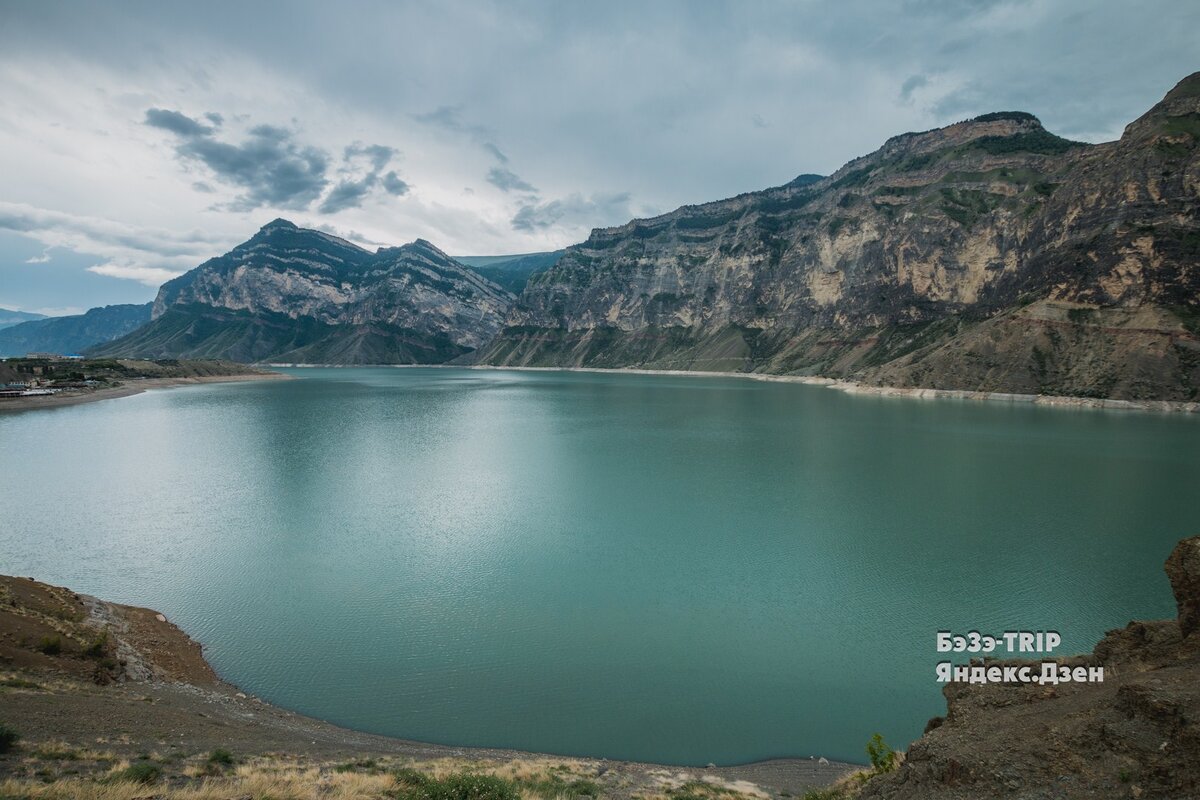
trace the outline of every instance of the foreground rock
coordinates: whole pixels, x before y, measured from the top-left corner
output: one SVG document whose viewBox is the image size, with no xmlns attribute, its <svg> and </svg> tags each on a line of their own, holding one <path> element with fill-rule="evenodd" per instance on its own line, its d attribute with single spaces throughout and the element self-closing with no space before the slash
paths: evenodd
<svg viewBox="0 0 1200 800">
<path fill-rule="evenodd" d="M 945 690 L 947 717 L 931 721 L 935 727 L 912 745 L 898 771 L 871 779 L 862 794 L 864 798 L 944 800 L 991 797 L 1044 798 L 1200 798 L 1200 635 L 1195 624 L 1200 599 L 1200 536 L 1181 541 L 1167 561 L 1166 569 L 1180 609 L 1179 620 L 1130 623 L 1127 627 L 1109 632 L 1090 655 L 1063 661 L 1071 665 L 1102 665 L 1106 671 L 1104 683 L 1068 683 L 1055 686 L 949 684 Z"/>
<path fill-rule="evenodd" d="M 805 175 L 785 185 L 596 231 L 546 272 L 533 277 L 507 319 L 505 331 L 479 353 L 479 364 L 663 369 L 817 375 L 886 386 L 1189 402 L 1200 398 L 1200 83 L 1199 73 L 1184 80 L 1113 142 L 1097 145 L 1067 141 L 1048 132 L 1029 113 L 993 113 L 937 130 L 899 135 L 827 177 Z"/>
</svg>

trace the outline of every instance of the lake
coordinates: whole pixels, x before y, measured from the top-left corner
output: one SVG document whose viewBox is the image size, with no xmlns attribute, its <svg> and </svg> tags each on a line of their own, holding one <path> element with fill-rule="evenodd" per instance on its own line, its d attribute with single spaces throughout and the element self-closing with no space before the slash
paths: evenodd
<svg viewBox="0 0 1200 800">
<path fill-rule="evenodd" d="M 1176 540 L 1199 532 L 1200 420 L 1190 416 L 855 396 L 815 386 L 705 377 L 419 368 L 287 369 L 299 380 L 186 387 L 53 410 L 1 415 L 0 570 L 163 611 L 199 641 L 222 677 L 274 703 L 350 727 L 425 741 L 687 764 L 732 763 L 778 756 L 818 756 L 862 762 L 873 732 L 902 748 L 945 708 L 934 672 L 936 630 L 1055 629 L 1064 635 L 1064 652 L 1087 651 L 1105 631 L 1134 619 L 1175 615 L 1162 564 Z"/>
</svg>

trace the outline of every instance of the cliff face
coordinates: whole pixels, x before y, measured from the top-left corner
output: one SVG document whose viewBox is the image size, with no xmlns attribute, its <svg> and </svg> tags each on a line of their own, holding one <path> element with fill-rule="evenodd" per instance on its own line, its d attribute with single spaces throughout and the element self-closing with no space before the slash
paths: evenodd
<svg viewBox="0 0 1200 800">
<path fill-rule="evenodd" d="M 242 361 L 281 361 L 305 363 L 439 363 L 479 347 L 498 331 L 513 296 L 423 240 L 372 253 L 335 237 L 276 219 L 239 247 L 163 285 L 153 306 L 153 322 L 133 334 L 94 351 L 97 355 L 224 358 Z"/>
<path fill-rule="evenodd" d="M 937 130 L 898 136 L 827 177 L 803 176 L 787 185 L 597 231 L 530 282 L 495 340 L 478 355 L 481 362 L 503 365 L 633 367 L 817 374 L 889 385 L 1167 399 L 1195 399 L 1200 380 L 1200 100 L 1200 72 L 1182 82 L 1146 115 L 1128 126 L 1120 141 L 1095 146 L 1069 142 L 1045 131 L 1035 117 L 1017 112 L 992 114 Z"/>
</svg>

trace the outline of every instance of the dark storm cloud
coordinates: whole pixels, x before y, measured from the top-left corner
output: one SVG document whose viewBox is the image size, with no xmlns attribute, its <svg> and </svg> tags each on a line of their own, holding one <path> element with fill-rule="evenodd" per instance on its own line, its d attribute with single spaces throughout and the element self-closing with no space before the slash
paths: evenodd
<svg viewBox="0 0 1200 800">
<path fill-rule="evenodd" d="M 522 231 L 537 231 L 565 225 L 577 226 L 582 224 L 597 227 L 619 224 L 628 220 L 632 217 L 630 192 L 608 194 L 600 193 L 585 197 L 577 192 L 562 198 L 540 203 L 531 203 L 522 205 L 511 221 L 512 228 Z"/>
<path fill-rule="evenodd" d="M 395 171 L 390 171 L 382 177 L 382 185 L 385 191 L 395 196 L 402 196 L 408 193 L 410 189 L 409 184 L 400 178 Z"/>
<path fill-rule="evenodd" d="M 295 210 L 306 210 L 321 194 L 329 183 L 326 176 L 330 156 L 322 149 L 297 143 L 291 130 L 271 125 L 259 125 L 251 128 L 243 141 L 235 144 L 218 140 L 215 136 L 216 128 L 206 126 L 178 111 L 153 108 L 146 111 L 145 124 L 168 131 L 177 136 L 176 151 L 181 160 L 203 164 L 218 180 L 243 190 L 231 206 L 236 210 L 250 210 L 264 206 Z"/>
<path fill-rule="evenodd" d="M 177 139 L 174 151 L 183 162 L 199 164 L 211 172 L 214 178 L 241 191 L 229 208 L 246 212 L 263 206 L 293 210 L 307 210 L 323 194 L 331 182 L 327 176 L 333 159 L 326 150 L 297 141 L 295 133 L 288 128 L 264 124 L 251 127 L 241 142 L 233 143 L 217 139 L 217 134 L 224 117 L 211 111 L 204 116 L 214 124 L 207 126 L 179 111 L 151 107 L 146 111 L 144 124 L 173 133 Z M 344 148 L 337 182 L 324 197 L 318 210 L 329 214 L 360 206 L 373 189 L 382 182 L 384 190 L 393 195 L 404 194 L 408 188 L 392 170 L 385 182 L 380 175 L 398 153 L 393 147 L 355 142 Z M 211 192 L 211 187 L 202 180 L 192 184 L 199 191 Z"/>
<path fill-rule="evenodd" d="M 166 130 L 185 138 L 190 137 L 207 135 L 213 132 L 213 128 L 202 124 L 195 120 L 177 111 L 154 108 L 146 110 L 145 124 Z"/>
<path fill-rule="evenodd" d="M 357 175 L 357 177 L 343 177 L 325 197 L 318 209 L 321 213 L 333 214 L 349 208 L 360 207 L 365 199 L 377 185 L 390 195 L 399 196 L 407 193 L 409 187 L 393 170 L 384 175 L 383 171 L 397 154 L 396 149 L 382 145 L 366 145 L 361 142 L 355 142 L 345 148 L 343 155 L 343 165 L 340 172 L 343 176 Z"/>
<path fill-rule="evenodd" d="M 382 145 L 366 145 L 361 142 L 356 142 L 344 148 L 344 160 L 350 162 L 360 158 L 366 160 L 370 165 L 373 171 L 377 173 L 386 167 L 393 157 L 397 156 L 396 149 Z"/>
<path fill-rule="evenodd" d="M 779 183 L 805 171 L 827 174 L 906 130 L 923 130 L 991 111 L 1022 110 L 1035 114 L 1055 133 L 1095 142 L 1113 137 L 1200 64 L 1200 4 L 1192 0 L 929 0 L 813 2 L 788 0 L 673 0 L 562 4 L 547 0 L 457 0 L 451 4 L 421 3 L 217 0 L 202 4 L 128 2 L 84 5 L 77 0 L 7 4 L 0 30 L 0 63 L 14 75 L 46 76 L 46 101 L 27 100 L 42 117 L 21 134 L 30 142 L 101 90 L 114 116 L 93 124 L 114 131 L 149 105 L 160 107 L 152 122 L 203 182 L 247 205 L 275 202 L 334 210 L 363 205 L 363 215 L 405 193 L 403 215 L 382 208 L 359 228 L 415 230 L 468 252 L 569 244 L 614 215 L 725 197 Z M 345 170 L 344 145 L 361 138 L 403 142 L 421 161 L 380 167 L 364 152 Z M 291 120 L 283 137 L 249 133 L 243 115 L 269 108 L 274 120 Z M 110 195 L 79 179 L 73 205 L 106 215 Z M 7 185 L 7 197 L 32 199 L 47 193 L 41 178 L 24 174 Z M 492 176 L 509 191 L 469 192 Z M 179 204 L 178 225 L 190 225 L 195 205 Z M 144 175 L 159 166 L 148 161 L 128 171 Z M 535 200 L 517 182 L 539 188 Z"/>
<path fill-rule="evenodd" d="M 319 208 L 320 213 L 332 214 L 350 208 L 361 206 L 363 200 L 370 191 L 374 184 L 374 178 L 355 181 L 342 181 L 335 186 L 324 199 Z"/>
<path fill-rule="evenodd" d="M 493 167 L 486 176 L 487 181 L 505 192 L 515 191 L 528 192 L 536 192 L 535 187 L 505 167 Z"/>
</svg>

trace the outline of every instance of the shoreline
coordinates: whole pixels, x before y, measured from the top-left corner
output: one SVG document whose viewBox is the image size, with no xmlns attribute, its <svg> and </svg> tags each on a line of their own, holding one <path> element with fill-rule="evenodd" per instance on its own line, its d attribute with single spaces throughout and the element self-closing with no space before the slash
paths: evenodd
<svg viewBox="0 0 1200 800">
<path fill-rule="evenodd" d="M 174 388 L 189 385 L 228 382 L 242 382 L 264 380 L 289 380 L 293 377 L 275 372 L 169 378 L 135 378 L 126 380 L 119 386 L 79 392 L 66 392 L 54 395 L 45 395 L 13 398 L 0 400 L 0 413 L 66 407 L 104 400 L 136 395 L 150 390 Z"/>
<path fill-rule="evenodd" d="M 547 367 L 528 367 L 481 365 L 470 365 L 468 369 L 565 372 L 620 373 L 666 376 L 741 378 L 766 382 L 793 383 L 820 386 L 849 394 L 922 399 L 954 399 L 1058 407 L 1160 412 L 1165 413 L 1200 413 L 1200 402 L 1147 400 L 1143 401 L 1051 395 L 1041 395 L 983 391 L 871 386 L 848 380 L 814 376 L 780 375 L 765 373 L 740 373 L 688 370 L 658 370 L 627 368 Z"/>
<path fill-rule="evenodd" d="M 645 788 L 664 782 L 718 781 L 747 788 L 745 794 L 762 799 L 800 795 L 809 788 L 829 785 L 863 766 L 814 756 L 773 758 L 720 766 L 673 765 L 590 756 L 525 751 L 512 748 L 442 744 L 356 730 L 279 706 L 240 689 L 215 671 L 204 656 L 203 646 L 161 613 L 143 607 L 118 604 L 32 579 L 0 575 L 0 594 L 17 602 L 0 608 L 0 677 L 15 670 L 47 686 L 43 689 L 0 688 L 6 706 L 4 723 L 16 726 L 28 741 L 78 741 L 81 745 L 106 739 L 133 753 L 150 748 L 165 729 L 172 731 L 171 746 L 203 752 L 219 746 L 244 754 L 284 753 L 297 758 L 334 760 L 370 756 L 457 760 L 475 763 L 520 763 L 571 762 L 602 774 L 609 771 Z M 94 661 L 71 651 L 74 640 L 94 641 L 95 629 L 107 630 L 111 657 L 120 659 L 120 673 L 99 681 L 87 677 Z M 30 619 L 42 618 L 64 641 L 63 652 L 48 656 L 6 634 L 18 628 L 27 638 L 43 632 L 26 627 Z M 110 741 L 113 729 L 128 733 L 124 743 Z"/>
<path fill-rule="evenodd" d="M 883 386 L 872 386 L 849 380 L 817 376 L 787 375 L 761 373 L 625 368 L 503 366 L 491 365 L 409 364 L 346 365 L 326 364 L 264 363 L 262 367 L 295 369 L 314 368 L 438 368 L 542 372 L 574 372 L 608 374 L 629 374 L 710 378 L 737 378 L 768 382 L 791 383 L 819 386 L 854 395 L 906 398 L 925 400 L 950 399 L 1062 408 L 1133 411 L 1160 413 L 1200 413 L 1200 401 L 1130 400 L 985 391 Z"/>
</svg>

